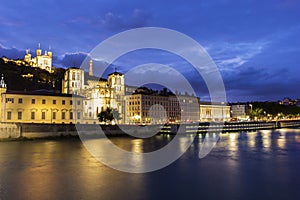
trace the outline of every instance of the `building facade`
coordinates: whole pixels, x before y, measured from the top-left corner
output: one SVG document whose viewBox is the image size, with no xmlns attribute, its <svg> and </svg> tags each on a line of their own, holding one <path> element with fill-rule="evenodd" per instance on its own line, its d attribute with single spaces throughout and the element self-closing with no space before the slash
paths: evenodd
<svg viewBox="0 0 300 200">
<path fill-rule="evenodd" d="M 84 97 L 83 104 L 84 104 L 83 113 L 84 120 L 89 123 L 97 123 L 98 119 L 97 117 L 100 112 L 105 110 L 109 107 L 114 108 L 119 112 L 122 119 L 117 122 L 120 123 L 125 123 L 125 91 L 124 74 L 118 72 L 114 72 L 108 75 L 108 79 L 100 78 L 93 76 L 91 77 L 93 68 L 92 66 L 92 62 L 90 62 L 89 73 L 85 73 L 83 69 L 75 68 L 70 68 L 66 70 L 62 84 L 62 93 L 65 94 L 76 95 L 80 95 Z"/>
<path fill-rule="evenodd" d="M 21 92 L 7 91 L 6 86 L 3 82 L 0 86 L 0 100 L 1 104 L 0 119 L 1 122 L 12 123 L 86 123 L 83 119 L 83 97 L 78 95 L 74 96 L 67 94 L 60 94 L 47 92 L 43 91 L 25 92 Z"/>
<path fill-rule="evenodd" d="M 232 104 L 231 107 L 231 117 L 239 120 L 242 119 L 246 119 L 249 114 L 250 109 L 248 108 L 251 107 L 247 104 Z"/>
<path fill-rule="evenodd" d="M 229 121 L 230 119 L 230 106 L 228 106 L 224 103 L 219 103 L 201 102 L 200 105 L 200 121 L 210 122 L 211 121 L 217 121 L 215 122 L 222 121 Z"/>
<path fill-rule="evenodd" d="M 148 91 L 137 91 L 139 92 L 130 95 L 126 95 L 126 109 L 125 114 L 126 118 L 125 122 L 128 124 L 157 124 L 170 123 L 191 122 L 195 122 L 199 121 L 199 98 L 191 95 L 175 95 L 168 92 L 156 93 L 152 93 Z"/>
</svg>

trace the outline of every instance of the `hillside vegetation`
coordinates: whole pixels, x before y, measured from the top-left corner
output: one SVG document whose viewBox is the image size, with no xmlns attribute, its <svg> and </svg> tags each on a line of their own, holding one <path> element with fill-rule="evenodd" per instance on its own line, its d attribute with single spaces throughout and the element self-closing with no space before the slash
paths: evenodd
<svg viewBox="0 0 300 200">
<path fill-rule="evenodd" d="M 48 71 L 38 68 L 34 68 L 27 65 L 18 65 L 13 62 L 9 62 L 5 63 L 3 59 L 0 58 L 0 75 L 3 74 L 8 90 L 24 91 L 24 90 L 28 91 L 44 89 L 53 91 L 54 92 L 60 92 L 61 90 L 62 80 L 64 75 L 65 69 L 59 68 L 55 69 L 53 73 L 49 73 Z"/>
</svg>

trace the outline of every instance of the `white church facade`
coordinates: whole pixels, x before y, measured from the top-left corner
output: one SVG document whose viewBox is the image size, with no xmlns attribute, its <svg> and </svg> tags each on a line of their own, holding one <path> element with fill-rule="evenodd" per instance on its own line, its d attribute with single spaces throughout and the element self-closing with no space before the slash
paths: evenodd
<svg viewBox="0 0 300 200">
<path fill-rule="evenodd" d="M 37 49 L 36 52 L 36 57 L 32 57 L 32 56 L 29 49 L 26 50 L 26 55 L 25 53 L 24 61 L 28 63 L 30 66 L 34 67 L 38 67 L 44 70 L 46 70 L 50 72 L 51 74 L 52 70 L 52 53 L 49 48 L 49 51 L 46 51 L 45 49 L 44 54 L 43 54 L 39 44 Z"/>
<path fill-rule="evenodd" d="M 97 115 L 102 111 L 107 109 L 108 107 L 117 109 L 121 116 L 119 117 L 123 118 L 117 123 L 124 123 L 125 119 L 125 91 L 124 74 L 118 72 L 114 72 L 108 75 L 108 79 L 100 78 L 93 76 L 92 69 L 92 62 L 90 62 L 89 74 L 83 71 L 85 70 L 78 68 L 70 68 L 66 70 L 64 77 L 62 81 L 62 94 L 68 94 L 79 95 L 84 97 L 83 104 L 84 108 L 83 115 L 84 120 L 88 123 L 97 123 L 98 121 Z"/>
</svg>

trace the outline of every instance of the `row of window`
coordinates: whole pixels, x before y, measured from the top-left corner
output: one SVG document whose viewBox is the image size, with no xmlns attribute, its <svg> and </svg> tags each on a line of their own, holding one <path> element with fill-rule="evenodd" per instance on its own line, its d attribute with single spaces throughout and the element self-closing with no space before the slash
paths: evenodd
<svg viewBox="0 0 300 200">
<path fill-rule="evenodd" d="M 6 98 L 6 103 L 14 103 L 14 98 Z M 23 103 L 23 98 L 18 98 L 18 103 L 21 104 Z M 31 104 L 36 104 L 36 99 L 31 99 Z M 52 104 L 55 104 L 53 105 L 57 104 L 57 100 L 55 99 L 53 99 L 52 102 Z M 61 103 L 62 105 L 66 105 L 66 100 L 62 100 Z M 42 104 L 46 104 L 46 99 L 42 99 Z M 72 105 L 73 104 L 73 100 L 70 100 L 69 103 L 69 105 Z M 81 102 L 79 99 L 77 102 L 77 105 L 80 105 L 81 103 Z"/>
<path fill-rule="evenodd" d="M 18 113 L 17 111 L 17 118 L 18 120 L 22 120 L 23 118 L 23 112 L 19 111 Z M 32 120 L 36 120 L 36 112 L 31 112 L 30 115 L 30 119 Z M 50 119 L 55 120 L 59 119 L 57 117 L 57 112 L 52 112 L 52 116 L 51 116 L 52 118 Z M 41 120 L 46 120 L 46 113 L 47 112 L 43 111 L 41 113 Z M 12 113 L 13 112 L 9 111 L 7 113 L 7 120 L 11 120 L 12 118 Z M 66 112 L 61 112 L 61 119 L 64 120 L 66 119 Z M 73 120 L 73 112 L 69 112 L 69 119 L 72 120 Z M 81 113 L 79 112 L 77 112 L 77 119 L 79 120 L 81 117 Z"/>
<path fill-rule="evenodd" d="M 176 112 L 170 112 L 172 113 L 168 113 L 169 118 L 170 117 L 174 117 L 172 118 L 176 117 L 180 117 L 180 113 Z M 130 112 L 128 113 L 130 117 L 133 117 L 137 115 L 140 115 L 140 112 L 134 113 L 136 112 Z M 151 116 L 153 117 L 154 116 L 163 117 L 161 114 L 161 112 L 153 112 Z M 142 112 L 142 117 L 148 117 L 150 116 L 148 112 Z"/>
<path fill-rule="evenodd" d="M 72 80 L 80 80 L 80 74 L 78 73 L 72 72 Z"/>
</svg>

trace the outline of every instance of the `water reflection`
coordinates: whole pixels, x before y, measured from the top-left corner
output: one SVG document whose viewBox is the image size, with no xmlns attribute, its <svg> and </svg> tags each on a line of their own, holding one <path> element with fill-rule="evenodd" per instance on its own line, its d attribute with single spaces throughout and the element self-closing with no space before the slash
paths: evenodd
<svg viewBox="0 0 300 200">
<path fill-rule="evenodd" d="M 246 133 L 248 134 L 248 140 L 247 140 L 249 148 L 254 148 L 256 145 L 256 132 L 250 132 Z"/>
<path fill-rule="evenodd" d="M 141 153 L 145 152 L 143 150 L 143 141 L 145 140 L 141 139 L 134 139 L 131 141 L 132 149 L 131 147 L 131 152 L 137 153 Z"/>
<path fill-rule="evenodd" d="M 204 135 L 197 135 L 194 142 L 180 160 L 165 168 L 156 172 L 143 174 L 132 174 L 124 173 L 111 169 L 98 161 L 87 151 L 79 140 L 55 141 L 5 142 L 0 143 L 0 199 L 120 199 L 124 198 L 133 199 L 179 199 L 188 198 L 187 193 L 196 198 L 215 199 L 275 199 L 287 196 L 291 199 L 300 199 L 299 185 L 300 149 L 299 150 L 300 134 L 299 129 L 281 129 L 283 130 L 233 133 L 222 134 L 220 140 L 210 154 L 203 159 L 199 159 L 197 153 L 203 143 Z M 173 136 L 167 135 L 161 135 L 151 139 L 123 138 L 111 138 L 113 142 L 122 148 L 138 154 L 158 149 L 172 141 Z M 95 150 L 104 152 L 108 156 L 112 156 L 117 163 L 125 158 L 110 154 L 110 149 L 106 148 L 105 144 L 99 146 L 99 140 L 90 140 L 89 142 L 95 145 Z M 184 144 L 188 143 L 192 138 L 190 134 L 188 137 L 181 137 L 177 143 L 178 151 L 184 151 Z M 127 160 L 130 167 L 143 167 L 145 161 L 139 158 L 139 160 Z M 137 162 L 141 166 L 136 166 Z"/>
<path fill-rule="evenodd" d="M 271 136 L 271 132 L 273 131 L 270 130 L 262 130 L 260 131 L 262 135 L 262 141 L 263 147 L 264 147 L 266 151 L 270 150 L 271 144 L 271 140 L 272 140 Z"/>
</svg>

